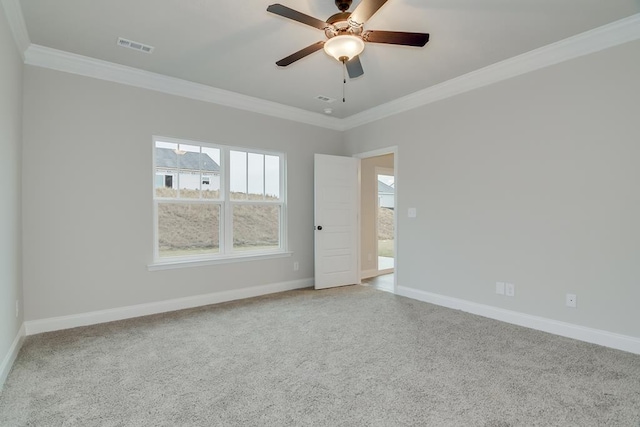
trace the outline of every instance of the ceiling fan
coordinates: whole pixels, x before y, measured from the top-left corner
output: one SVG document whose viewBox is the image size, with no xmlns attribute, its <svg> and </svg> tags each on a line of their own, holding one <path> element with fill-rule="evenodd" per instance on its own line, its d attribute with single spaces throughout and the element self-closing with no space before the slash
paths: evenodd
<svg viewBox="0 0 640 427">
<path fill-rule="evenodd" d="M 267 11 L 319 29 L 324 31 L 328 40 L 317 42 L 298 51 L 276 62 L 278 66 L 284 67 L 317 51 L 324 48 L 325 52 L 345 65 L 350 78 L 360 77 L 364 72 L 358 55 L 364 50 L 365 43 L 380 43 L 422 47 L 429 41 L 429 34 L 408 32 L 364 30 L 363 25 L 369 19 L 385 4 L 387 0 L 362 0 L 352 13 L 347 11 L 351 5 L 352 0 L 334 0 L 340 12 L 331 16 L 325 21 L 307 15 L 280 4 L 273 4 L 267 7 Z"/>
</svg>

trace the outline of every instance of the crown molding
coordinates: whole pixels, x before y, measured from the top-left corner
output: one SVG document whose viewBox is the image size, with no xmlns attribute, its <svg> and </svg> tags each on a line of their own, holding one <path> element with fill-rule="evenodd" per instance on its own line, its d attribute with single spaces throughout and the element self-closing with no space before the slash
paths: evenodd
<svg viewBox="0 0 640 427">
<path fill-rule="evenodd" d="M 25 52 L 31 44 L 26 25 L 22 12 L 19 0 L 1 0 L 1 3 L 6 15 L 8 23 L 17 46 L 23 60 L 25 59 Z"/>
<path fill-rule="evenodd" d="M 100 79 L 184 97 L 340 131 L 344 131 L 441 100 L 517 76 L 628 42 L 640 39 L 640 13 L 485 67 L 342 119 L 328 116 L 245 95 L 101 60 L 37 45 L 31 45 L 18 0 L 0 0 L 5 9 L 14 36 L 27 64 Z"/>
<path fill-rule="evenodd" d="M 414 93 L 353 115 L 343 119 L 343 130 L 351 129 L 393 115 L 514 77 L 628 42 L 640 39 L 640 13 L 525 53 L 474 71 Z"/>
<path fill-rule="evenodd" d="M 114 63 L 67 52 L 38 45 L 32 43 L 25 53 L 25 64 L 37 66 L 137 87 L 211 103 L 322 127 L 337 130 L 343 130 L 339 119 L 269 101 L 172 77 Z"/>
</svg>

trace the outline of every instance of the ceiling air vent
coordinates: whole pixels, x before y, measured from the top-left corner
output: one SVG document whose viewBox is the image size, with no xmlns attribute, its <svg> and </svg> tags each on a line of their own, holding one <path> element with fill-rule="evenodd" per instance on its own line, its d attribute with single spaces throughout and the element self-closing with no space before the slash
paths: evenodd
<svg viewBox="0 0 640 427">
<path fill-rule="evenodd" d="M 331 103 L 335 101 L 335 99 L 325 96 L 321 95 L 317 95 L 319 96 L 314 97 L 319 100 L 327 103 Z"/>
<path fill-rule="evenodd" d="M 122 47 L 124 47 L 140 51 L 146 53 L 152 53 L 154 49 L 154 47 L 137 42 L 122 38 L 118 38 L 117 44 Z"/>
</svg>

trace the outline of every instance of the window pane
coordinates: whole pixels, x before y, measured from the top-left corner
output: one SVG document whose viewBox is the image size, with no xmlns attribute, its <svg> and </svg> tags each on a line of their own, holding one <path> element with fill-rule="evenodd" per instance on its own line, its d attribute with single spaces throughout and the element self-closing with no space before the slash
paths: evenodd
<svg viewBox="0 0 640 427">
<path fill-rule="evenodd" d="M 280 158 L 277 156 L 265 155 L 265 193 L 268 199 L 280 199 Z"/>
<path fill-rule="evenodd" d="M 178 144 L 174 143 L 160 141 L 156 141 L 155 146 L 158 148 L 166 148 L 171 150 L 175 150 L 178 148 Z"/>
<path fill-rule="evenodd" d="M 278 248 L 280 245 L 279 238 L 280 232 L 279 228 L 280 222 L 280 206 L 271 206 L 243 204 L 233 206 L 233 247 L 235 251 L 256 250 L 264 250 Z"/>
<path fill-rule="evenodd" d="M 247 199 L 247 152 L 231 151 L 230 154 L 230 198 L 238 200 L 239 199 Z"/>
<path fill-rule="evenodd" d="M 200 198 L 200 147 L 186 144 L 179 144 L 178 149 L 176 152 L 178 160 L 179 173 L 178 178 L 179 198 Z"/>
<path fill-rule="evenodd" d="M 207 147 L 202 147 L 202 150 L 200 166 L 201 170 L 202 198 L 209 199 L 219 199 L 220 195 L 220 151 L 221 150 Z"/>
<path fill-rule="evenodd" d="M 182 198 L 196 198 L 196 199 L 200 197 L 200 173 L 198 170 L 192 171 L 181 169 L 179 175 L 179 186 L 180 190 L 179 197 Z"/>
<path fill-rule="evenodd" d="M 157 141 L 155 145 L 155 193 L 157 197 L 177 197 L 177 156 L 176 151 L 178 148 L 178 144 Z"/>
<path fill-rule="evenodd" d="M 199 153 L 200 151 L 200 146 L 195 145 L 183 144 L 179 144 L 178 147 L 179 154 L 182 154 L 182 152 L 186 152 Z"/>
<path fill-rule="evenodd" d="M 158 223 L 159 253 L 160 257 L 193 255 L 219 253 L 219 232 L 220 206 L 216 204 L 163 203 L 158 203 Z"/>
<path fill-rule="evenodd" d="M 251 200 L 263 200 L 264 184 L 264 154 L 248 153 L 248 198 Z"/>
</svg>

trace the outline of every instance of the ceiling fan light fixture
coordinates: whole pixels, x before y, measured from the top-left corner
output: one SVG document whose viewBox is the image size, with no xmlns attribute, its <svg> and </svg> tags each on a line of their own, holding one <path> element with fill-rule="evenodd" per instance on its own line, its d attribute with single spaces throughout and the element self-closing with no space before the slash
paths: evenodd
<svg viewBox="0 0 640 427">
<path fill-rule="evenodd" d="M 324 51 L 330 56 L 341 62 L 350 60 L 360 54 L 364 49 L 364 41 L 359 37 L 351 35 L 338 35 L 324 42 Z"/>
</svg>

